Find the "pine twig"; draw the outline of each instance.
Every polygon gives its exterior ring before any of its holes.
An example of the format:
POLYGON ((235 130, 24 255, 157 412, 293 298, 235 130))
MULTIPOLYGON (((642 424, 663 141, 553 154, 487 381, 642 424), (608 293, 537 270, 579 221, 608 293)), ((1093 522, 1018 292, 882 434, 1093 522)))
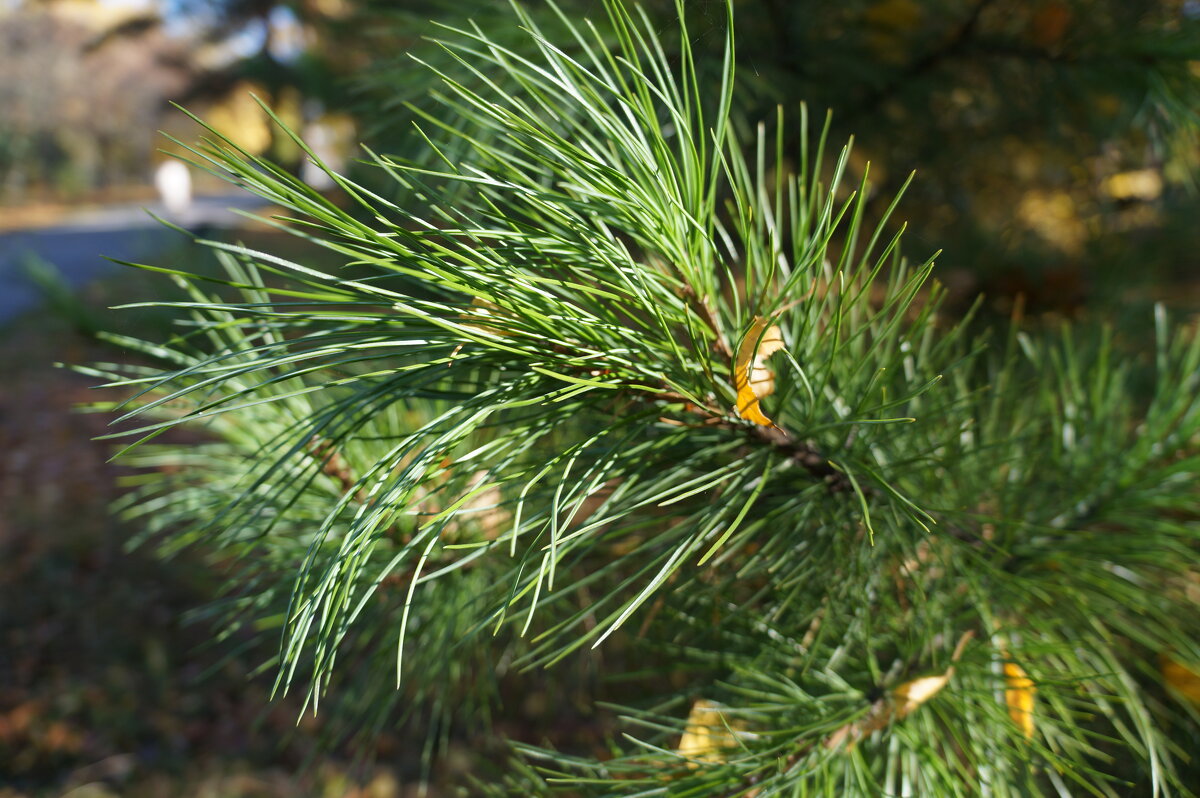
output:
MULTIPOLYGON (((951 664, 940 676, 928 677, 907 682, 886 693, 872 703, 866 715, 839 727, 821 740, 819 744, 822 748, 832 751, 845 744, 848 750, 853 748, 858 741, 885 727, 895 719, 904 717, 936 694, 954 675, 955 667, 967 645, 974 636, 974 630, 968 630, 961 635, 951 656, 951 664), (930 684, 918 697, 898 695, 906 686, 928 680, 930 684)), ((804 757, 811 752, 817 743, 805 742, 784 760, 782 772, 787 773, 797 768, 804 757)), ((747 779, 752 786, 758 783, 760 777, 756 774, 747 779)))
POLYGON ((749 425, 711 406, 697 405, 689 399, 673 391, 665 390, 649 395, 648 399, 684 404, 686 410, 704 416, 704 425, 744 434, 756 445, 766 444, 817 479, 825 482, 832 494, 852 490, 852 485, 844 473, 835 468, 826 456, 810 442, 799 440, 786 430, 778 426, 766 427, 758 425, 749 425))

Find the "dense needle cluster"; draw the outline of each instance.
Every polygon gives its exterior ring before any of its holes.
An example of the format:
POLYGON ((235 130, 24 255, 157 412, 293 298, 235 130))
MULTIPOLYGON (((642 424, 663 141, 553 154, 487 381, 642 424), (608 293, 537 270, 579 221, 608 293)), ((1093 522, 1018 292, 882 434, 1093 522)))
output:
POLYGON ((453 731, 491 716, 504 677, 542 667, 551 686, 581 660, 637 689, 606 752, 515 746, 511 767, 477 787, 499 794, 769 796, 1188 794, 1196 786, 1197 710, 1180 688, 1200 658, 1200 550, 1197 546, 1200 337, 1158 315, 1153 352, 1125 351, 1126 340, 1102 330, 978 332, 979 324, 941 317, 932 259, 914 265, 902 257, 890 207, 870 214, 868 180, 846 185, 848 147, 836 153, 800 112, 800 151, 785 151, 785 113, 753 130, 733 114, 732 20, 721 83, 698 82, 686 29, 666 35, 615 0, 602 24, 559 18, 565 38, 549 41, 519 7, 526 46, 513 50, 477 28, 446 31, 445 50, 457 61, 418 130, 431 157, 418 163, 367 152, 379 178, 369 185, 338 175, 332 199, 216 135, 192 150, 195 161, 279 206, 270 222, 327 250, 341 266, 322 269, 226 243, 207 241, 223 270, 219 278, 158 267, 190 294, 187 301, 146 303, 176 308, 181 328, 169 342, 120 341, 160 365, 94 368, 132 396, 119 408, 128 462, 151 468, 127 507, 165 551, 195 545, 229 568, 228 629, 280 635, 278 689, 303 692, 312 711, 331 709, 363 737, 404 718, 425 730, 429 756, 453 731), (181 424, 204 430, 200 443, 157 445, 155 434, 181 424))

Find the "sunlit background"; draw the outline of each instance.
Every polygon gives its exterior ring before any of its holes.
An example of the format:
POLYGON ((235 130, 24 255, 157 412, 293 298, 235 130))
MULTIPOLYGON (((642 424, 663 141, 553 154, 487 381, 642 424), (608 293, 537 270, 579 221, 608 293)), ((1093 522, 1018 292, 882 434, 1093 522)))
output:
MULTIPOLYGON (((244 149, 337 194, 288 130, 335 170, 370 171, 354 160, 360 144, 413 154, 409 102, 419 104, 434 82, 407 55, 439 59, 429 20, 488 27, 512 24, 501 0, 0 0, 0 796, 402 796, 419 794, 422 776, 401 732, 386 733, 367 749, 323 741, 319 720, 296 725, 297 706, 267 703, 270 680, 254 671, 271 653, 213 641, 202 607, 216 581, 184 556, 165 564, 123 546, 130 532, 109 510, 128 474, 110 465, 103 420, 71 409, 100 397, 85 379, 53 366, 120 357, 121 346, 97 332, 152 333, 165 323, 153 313, 114 313, 109 306, 164 296, 171 283, 102 258, 203 268, 203 256, 180 229, 306 256, 301 247, 246 215, 271 211, 214 175, 176 160, 205 132, 179 105, 244 149)), ((851 183, 868 177, 872 213, 881 214, 913 169, 918 173, 897 216, 908 221, 910 254, 922 258, 940 249, 938 278, 950 288, 952 312, 964 312, 982 292, 981 318, 1053 325, 1063 318, 1141 329, 1158 301, 1185 319, 1200 305, 1200 3, 1190 0, 849 0, 737 0, 740 112, 749 123, 796 113, 802 100, 817 123, 832 109, 832 142, 856 136, 851 183)), ((725 11, 718 0, 689 0, 685 6, 695 48, 715 75, 725 11)), ((526 696, 507 733, 520 737, 522 719, 545 711, 545 697, 526 696)), ((646 10, 669 30, 676 15, 671 2, 649 0, 646 10)), ((446 768, 473 768, 468 729, 446 768)), ((599 0, 563 0, 569 14, 599 14, 599 0)), ((541 0, 529 0, 529 9, 554 23, 541 0)))

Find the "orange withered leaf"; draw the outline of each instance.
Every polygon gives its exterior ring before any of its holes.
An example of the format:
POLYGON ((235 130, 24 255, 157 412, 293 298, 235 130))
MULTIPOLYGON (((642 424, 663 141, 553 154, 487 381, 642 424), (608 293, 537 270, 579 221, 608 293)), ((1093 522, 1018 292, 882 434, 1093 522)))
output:
POLYGON ((1003 668, 1006 683, 1005 700, 1010 717, 1021 730, 1026 738, 1032 738, 1035 728, 1033 709, 1036 690, 1033 682, 1018 664, 1010 661, 1004 663, 1003 668))
POLYGON ((784 347, 782 337, 778 326, 770 325, 770 320, 756 316, 750 329, 741 342, 734 362, 734 386, 737 392, 737 413, 742 418, 763 426, 773 426, 773 422, 761 411, 760 400, 774 392, 774 373, 766 366, 766 361, 770 356, 784 347))

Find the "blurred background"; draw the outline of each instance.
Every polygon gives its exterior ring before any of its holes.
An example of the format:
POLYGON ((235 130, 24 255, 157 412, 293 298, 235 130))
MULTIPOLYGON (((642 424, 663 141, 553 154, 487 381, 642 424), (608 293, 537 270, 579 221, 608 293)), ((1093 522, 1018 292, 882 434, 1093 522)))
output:
MULTIPOLYGON (((176 102, 247 150, 330 189, 295 142, 275 125, 256 97, 334 167, 374 179, 355 159, 358 144, 420 158, 409 131, 413 111, 434 84, 407 53, 453 68, 428 39, 436 21, 462 26, 469 19, 495 34, 513 25, 505 1, 487 0, 0 0, 0 796, 404 796, 420 794, 420 769, 401 732, 385 733, 365 749, 328 741, 316 719, 296 725, 297 705, 268 703, 270 652, 254 641, 220 640, 203 610, 220 579, 187 553, 165 562, 124 546, 130 532, 109 510, 128 474, 111 464, 104 419, 72 409, 107 395, 56 364, 122 358, 121 348, 95 337, 99 329, 154 338, 169 329, 161 313, 110 311, 113 305, 171 296, 171 282, 101 257, 204 270, 206 253, 152 214, 205 237, 235 240, 321 265, 321 256, 244 214, 271 212, 217 177, 173 160, 205 131, 176 102)), ((854 134, 853 183, 869 169, 872 213, 881 214, 913 169, 918 174, 897 215, 908 223, 907 252, 918 259, 941 249, 939 278, 950 290, 952 312, 962 312, 982 292, 982 317, 1052 325, 1063 319, 1144 329, 1153 302, 1165 302, 1182 321, 1200 306, 1200 0, 735 0, 740 68, 737 101, 747 125, 793 115, 803 100, 817 123, 831 109, 834 146, 854 134)), ((687 0, 684 14, 703 69, 718 73, 725 12, 720 0, 687 0)), ((472 768, 466 731, 427 794, 449 794, 455 769, 472 768)), ((511 710, 507 732, 518 736, 538 708, 535 695, 511 710)), ((647 0, 646 11, 669 32, 676 23, 671 2, 647 0)), ((560 0, 569 15, 603 17, 599 0, 560 0)), ((527 6, 552 36, 556 19, 541 0, 527 6)))

